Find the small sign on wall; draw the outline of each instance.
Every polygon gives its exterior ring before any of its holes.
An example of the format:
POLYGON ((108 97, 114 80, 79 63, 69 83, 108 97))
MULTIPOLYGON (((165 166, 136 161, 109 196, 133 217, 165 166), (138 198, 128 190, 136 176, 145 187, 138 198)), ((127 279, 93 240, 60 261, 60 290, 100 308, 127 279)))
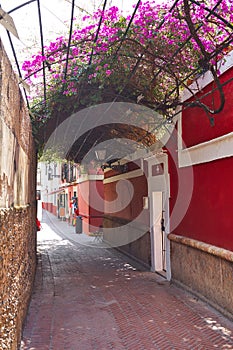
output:
POLYGON ((164 174, 164 165, 163 163, 159 163, 159 164, 152 165, 152 176, 164 175, 162 174, 164 174))

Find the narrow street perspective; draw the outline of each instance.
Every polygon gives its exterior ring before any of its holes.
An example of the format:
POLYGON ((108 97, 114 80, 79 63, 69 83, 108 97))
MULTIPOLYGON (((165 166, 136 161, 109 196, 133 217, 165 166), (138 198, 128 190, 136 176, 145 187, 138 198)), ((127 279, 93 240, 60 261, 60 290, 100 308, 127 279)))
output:
POLYGON ((233 180, 233 0, 28 0, 2 0, 0 7, 0 350, 194 350, 233 349, 233 217, 232 212, 233 180))
POLYGON ((145 350, 156 349, 167 350, 171 349, 184 350, 233 349, 233 324, 207 305, 190 294, 185 292, 158 275, 148 271, 142 266, 113 249, 106 248, 92 237, 88 237, 83 234, 75 234, 73 227, 69 227, 49 213, 44 211, 42 229, 38 235, 38 262, 35 285, 21 344, 21 350, 104 350, 112 349, 119 350, 145 350))

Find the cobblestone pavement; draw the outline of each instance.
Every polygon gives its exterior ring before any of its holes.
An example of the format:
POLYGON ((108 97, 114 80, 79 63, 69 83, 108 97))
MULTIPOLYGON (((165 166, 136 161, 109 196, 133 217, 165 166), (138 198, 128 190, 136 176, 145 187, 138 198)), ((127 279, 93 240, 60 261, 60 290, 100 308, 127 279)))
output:
POLYGON ((21 344, 21 350, 99 350, 115 349, 119 350, 182 349, 202 350, 215 349, 233 349, 233 323, 222 316, 204 303, 153 273, 149 272, 115 250, 103 248, 98 248, 99 242, 83 234, 75 234, 73 228, 55 218, 50 214, 44 212, 43 229, 38 234, 38 266, 34 289, 21 344))

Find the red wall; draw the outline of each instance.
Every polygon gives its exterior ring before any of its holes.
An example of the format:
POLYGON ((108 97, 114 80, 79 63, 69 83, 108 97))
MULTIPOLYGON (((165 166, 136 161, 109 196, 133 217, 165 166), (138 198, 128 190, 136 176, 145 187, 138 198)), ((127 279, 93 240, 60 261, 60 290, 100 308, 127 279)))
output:
MULTIPOLYGON (((173 233, 198 240, 204 242, 233 251, 233 220, 232 209, 233 187, 232 175, 233 173, 233 158, 231 157, 203 164, 193 166, 193 176, 194 184, 191 201, 186 213, 183 219, 178 226, 174 229, 173 233)), ((175 206, 182 206, 182 198, 185 199, 185 191, 183 191, 183 197, 180 198, 180 203, 177 202, 177 194, 179 190, 178 185, 177 168, 173 160, 169 159, 169 170, 171 181, 170 216, 175 206)), ((188 180, 187 174, 188 168, 182 168, 178 170, 179 175, 179 179, 183 178, 188 180)))
POLYGON ((232 177, 233 171, 233 158, 227 158, 204 164, 193 166, 194 176, 194 188, 191 202, 187 212, 181 224, 177 227, 176 232, 177 234, 189 237, 195 239, 233 251, 233 220, 232 209, 233 187, 232 177))
POLYGON ((82 217, 83 219, 82 223, 83 225, 83 232, 88 233, 89 231, 89 182, 87 181, 80 183, 78 187, 78 199, 79 213, 82 217))
POLYGON ((96 180, 89 180, 79 184, 78 189, 78 199, 79 213, 83 218, 83 232, 88 233, 97 231, 103 224, 104 198, 103 200, 103 182, 99 180, 95 181, 96 180))
MULTIPOLYGON (((225 98, 225 105, 223 111, 218 114, 214 115, 214 120, 215 126, 211 127, 210 122, 205 111, 198 107, 188 108, 183 111, 182 124, 182 136, 185 143, 187 147, 189 147, 199 143, 207 141, 220 136, 224 135, 233 131, 233 110, 232 106, 233 86, 233 80, 224 86, 223 87, 225 98)), ((219 91, 214 91, 209 94, 202 99, 201 102, 204 103, 212 109, 213 109, 212 103, 214 102, 215 108, 218 108, 220 105, 219 91)), ((230 69, 221 76, 220 79, 222 83, 232 78, 233 73, 233 69, 230 69)), ((211 83, 203 89, 202 93, 198 94, 198 97, 201 98, 208 92, 215 88, 215 84, 211 83)))
MULTIPOLYGON (((186 214, 180 224, 174 229, 173 233, 191 238, 233 251, 233 216, 232 211, 233 189, 233 157, 230 157, 193 166, 194 186, 191 201, 186 214)), ((216 115, 215 120, 215 126, 211 127, 205 112, 199 108, 187 108, 183 114, 183 137, 187 145, 193 145, 225 134, 233 131, 233 122, 232 93, 233 82, 225 86, 226 105, 222 113, 216 115)), ((182 198, 185 199, 185 191, 183 191, 183 196, 177 204, 177 192, 183 189, 179 189, 178 180, 187 178, 187 185, 189 180, 187 173, 191 168, 184 168, 178 169, 177 163, 176 144, 176 138, 174 134, 170 139, 168 147, 173 154, 169 156, 169 170, 171 181, 171 194, 170 203, 171 215, 175 205, 182 206, 182 198)), ((228 72, 222 78, 226 80, 230 77, 228 72)))
POLYGON ((53 205, 53 203, 47 202, 42 202, 42 208, 46 210, 55 215, 57 215, 57 206, 53 205))
MULTIPOLYGON (((104 187, 105 203, 105 227, 110 228, 124 227, 123 231, 126 236, 133 238, 134 231, 139 234, 140 230, 139 227, 143 227, 143 231, 141 231, 141 235, 136 239, 137 236, 126 244, 120 241, 118 243, 120 246, 121 251, 132 256, 147 265, 148 267, 151 266, 151 248, 149 226, 149 209, 143 209, 143 197, 148 197, 148 185, 146 176, 139 176, 134 178, 125 180, 121 180, 108 183, 105 183, 104 187), (117 184, 118 182, 118 187, 121 181, 121 185, 117 190, 117 184)), ((106 234, 105 239, 115 244, 116 240, 117 228, 115 232, 110 230, 110 234, 108 237, 108 229, 106 234)), ((129 166, 129 173, 133 170, 133 166, 129 166)))
POLYGON ((142 215, 140 219, 142 223, 149 223, 149 214, 148 210, 143 210, 143 197, 148 195, 147 180, 145 176, 141 176, 127 180, 132 184, 133 188, 133 196, 131 200, 128 205, 123 204, 129 199, 127 192, 129 191, 127 182, 123 185, 123 189, 125 193, 125 198, 121 193, 122 199, 122 204, 119 211, 117 207, 112 213, 109 208, 109 203, 111 206, 111 202, 116 200, 118 195, 116 190, 117 182, 113 182, 105 184, 104 188, 105 204, 105 214, 119 218, 124 219, 131 221, 135 219, 138 215, 142 213, 142 215))
POLYGON ((89 185, 90 197, 90 221, 89 219, 90 228, 91 232, 98 230, 99 227, 103 225, 104 202, 104 189, 103 182, 101 181, 90 181, 89 185))

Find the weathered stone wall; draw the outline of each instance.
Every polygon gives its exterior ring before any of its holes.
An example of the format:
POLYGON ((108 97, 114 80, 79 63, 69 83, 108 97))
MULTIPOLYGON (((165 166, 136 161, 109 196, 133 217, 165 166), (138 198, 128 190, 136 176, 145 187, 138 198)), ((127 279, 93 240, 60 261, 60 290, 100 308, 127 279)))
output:
POLYGON ((0 42, 0 349, 15 350, 19 344, 23 325, 31 293, 34 277, 36 262, 36 229, 35 220, 36 212, 35 189, 35 179, 36 159, 32 137, 30 119, 22 96, 19 87, 18 82, 3 48, 0 42))
POLYGON ((206 301, 230 318, 233 319, 233 253, 230 251, 188 238, 171 234, 169 236, 171 243, 171 256, 172 278, 173 281, 179 284, 206 301))
POLYGON ((1 232, 1 265, 0 284, 1 298, 2 300, 0 321, 1 325, 1 349, 17 349, 20 339, 23 322, 26 314, 29 299, 32 287, 32 282, 34 278, 35 264, 35 235, 33 229, 34 224, 32 220, 32 214, 31 209, 28 205, 27 207, 18 209, 12 208, 1 211, 1 222, 0 226, 1 232))

